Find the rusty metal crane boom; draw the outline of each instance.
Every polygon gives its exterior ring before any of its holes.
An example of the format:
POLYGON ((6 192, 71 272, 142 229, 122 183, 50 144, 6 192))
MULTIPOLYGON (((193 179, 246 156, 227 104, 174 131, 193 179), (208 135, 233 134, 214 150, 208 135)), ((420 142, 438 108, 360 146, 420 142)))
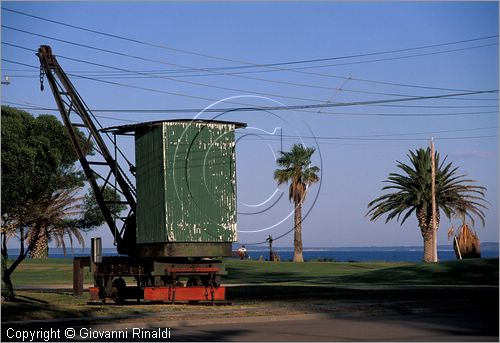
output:
MULTIPOLYGON (((37 55, 40 61, 40 73, 41 87, 43 91, 43 77, 45 76, 50 86, 58 108, 72 144, 76 152, 84 172, 94 193, 98 205, 113 235, 118 252, 125 255, 133 256, 135 251, 136 229, 135 215, 136 211, 136 198, 134 186, 130 181, 109 150, 103 138, 108 138, 116 148, 116 144, 108 134, 101 135, 94 122, 95 118, 91 113, 52 53, 50 46, 42 45, 39 49, 37 55), (88 141, 92 143, 95 154, 91 160, 85 156, 83 146, 77 135, 78 128, 85 133, 88 141), (104 192, 107 187, 114 189, 125 200, 115 201, 108 201, 104 196, 104 192), (114 213, 113 205, 117 203, 126 204, 127 212, 126 216, 122 216, 118 213, 114 213)), ((129 163, 132 172, 133 165, 129 163)))

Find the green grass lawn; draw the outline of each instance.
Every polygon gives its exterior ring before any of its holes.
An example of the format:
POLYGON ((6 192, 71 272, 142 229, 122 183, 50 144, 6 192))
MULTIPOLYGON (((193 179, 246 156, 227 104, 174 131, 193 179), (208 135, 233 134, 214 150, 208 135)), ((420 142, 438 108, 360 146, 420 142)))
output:
MULTIPOLYGON (((493 313, 498 312, 498 259, 483 259, 443 262, 435 264, 413 263, 308 262, 304 263, 244 261, 231 259, 226 261, 228 275, 223 278, 225 284, 240 284, 240 286, 226 288, 226 298, 233 303, 232 309, 240 310, 240 315, 258 315, 311 312, 338 311, 348 304, 348 309, 354 305, 373 311, 374 302, 384 304, 384 308, 396 307, 396 311, 425 307, 450 306, 483 310, 487 308, 493 313), (415 289, 400 286, 415 286, 415 289)), ((184 310, 186 318, 192 318, 192 307, 186 306, 152 305, 145 304, 129 306, 86 305, 88 294, 77 297, 72 296, 70 291, 16 290, 17 302, 2 302, 2 312, 10 315, 2 317, 2 321, 39 319, 145 315, 150 313, 167 318, 173 318, 184 310)), ((26 260, 13 275, 14 287, 34 288, 61 285, 72 286, 72 259, 50 259, 46 260, 26 260)), ((222 316, 227 315, 225 307, 198 307, 195 312, 202 316, 210 317, 211 312, 222 316)), ((84 272, 87 283, 92 283, 88 267, 84 272)), ((381 306, 376 306, 377 312, 381 306)))
MULTIPOLYGON (((17 267, 12 276, 12 281, 15 287, 20 286, 24 287, 31 286, 70 285, 72 284, 72 280, 73 260, 68 258, 53 258, 42 260, 26 259, 17 267)), ((89 283, 93 282, 91 277, 89 268, 84 268, 84 274, 85 282, 89 283)))
POLYGON ((228 273, 224 280, 229 283, 257 283, 261 284, 278 283, 318 286, 341 285, 354 283, 388 285, 498 285, 499 270, 498 259, 471 259, 473 260, 451 261, 436 263, 366 262, 310 262, 299 264, 288 262, 267 262, 228 260, 226 266, 228 273))
MULTIPOLYGON (((300 264, 289 262, 265 262, 228 259, 225 264, 229 275, 223 276, 223 283, 234 284, 278 284, 313 286, 322 286, 365 283, 387 285, 498 285, 498 259, 477 259, 458 261, 450 261, 433 264, 392 262, 308 262, 300 264)), ((15 287, 49 287, 53 285, 72 285, 72 259, 48 259, 46 260, 26 260, 15 271, 12 278, 15 287)), ((89 268, 84 268, 85 283, 92 283, 89 268)))

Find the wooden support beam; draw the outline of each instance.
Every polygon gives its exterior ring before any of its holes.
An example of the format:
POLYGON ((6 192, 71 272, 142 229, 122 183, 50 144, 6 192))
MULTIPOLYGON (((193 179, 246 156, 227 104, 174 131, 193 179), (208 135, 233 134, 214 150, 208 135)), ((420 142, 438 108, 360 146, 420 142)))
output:
POLYGON ((90 266, 90 257, 74 257, 73 262, 73 294, 74 296, 78 296, 82 294, 83 292, 83 279, 84 281, 83 274, 83 268, 87 266, 87 267, 90 266))

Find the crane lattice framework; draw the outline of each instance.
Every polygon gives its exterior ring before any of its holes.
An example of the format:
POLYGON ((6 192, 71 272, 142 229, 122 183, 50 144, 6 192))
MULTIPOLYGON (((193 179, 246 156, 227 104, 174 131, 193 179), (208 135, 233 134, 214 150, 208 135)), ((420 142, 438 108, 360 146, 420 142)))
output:
POLYGON ((50 47, 42 45, 39 49, 41 89, 46 77, 72 144, 107 224, 114 238, 119 256, 102 256, 100 239, 92 239, 92 257, 74 258, 73 278, 74 294, 80 294, 83 288, 83 266, 91 266, 95 286, 89 288, 91 301, 105 301, 110 298, 119 303, 127 299, 168 302, 182 301, 201 302, 225 301, 225 288, 220 283, 221 275, 225 275, 225 267, 220 257, 231 256, 231 244, 236 240, 235 147, 234 130, 247 126, 243 123, 184 119, 144 123, 104 129, 99 124, 59 64, 50 47), (119 134, 135 135, 136 155, 141 162, 136 169, 117 146, 115 137, 119 134), (139 191, 121 167, 117 157, 126 161, 139 191), (110 187, 121 200, 108 200, 104 194, 110 187), (126 277, 135 279, 135 285, 130 286, 124 281, 126 277), (127 209, 116 213, 117 206, 118 202, 127 209), (90 144, 95 154, 87 155, 90 144), (202 155, 207 165, 198 162, 202 155), (183 172, 175 173, 176 164, 183 172), (158 154, 150 154, 150 148, 158 154), (176 192, 175 185, 181 188, 176 192), (108 147, 112 147, 113 155, 108 147))
POLYGON ((121 154, 128 164, 132 174, 135 166, 129 162, 116 145, 116 135, 112 138, 108 133, 100 134, 94 122, 98 122, 72 84, 70 80, 59 64, 50 47, 43 45, 39 49, 37 55, 40 61, 40 75, 41 89, 43 90, 44 76, 48 81, 63 121, 67 129, 69 137, 74 148, 100 208, 114 238, 118 253, 130 256, 134 254, 134 250, 136 235, 136 223, 135 219, 136 207, 136 192, 135 187, 117 162, 117 152, 121 154), (103 197, 106 186, 110 188, 120 195, 123 200, 117 201, 109 201, 103 197), (90 161, 85 154, 84 143, 91 143, 95 153, 90 161), (118 203, 125 205, 127 214, 123 216, 113 211, 114 205, 118 203), (107 138, 114 148, 114 158, 103 138, 107 138), (86 142, 82 142, 78 137, 77 129, 86 135, 86 142))

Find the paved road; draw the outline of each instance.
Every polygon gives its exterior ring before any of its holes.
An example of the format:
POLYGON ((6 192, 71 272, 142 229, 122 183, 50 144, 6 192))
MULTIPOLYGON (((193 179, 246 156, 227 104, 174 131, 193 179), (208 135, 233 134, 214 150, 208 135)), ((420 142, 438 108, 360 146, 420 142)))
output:
MULTIPOLYGON (((265 315, 267 307, 263 308, 259 316, 249 317, 250 313, 229 307, 223 309, 224 315, 219 311, 202 318, 180 311, 179 316, 173 316, 171 310, 165 313, 155 312, 124 317, 102 318, 91 317, 75 319, 40 321, 2 322, 2 341, 14 341, 6 336, 6 330, 26 331, 31 330, 58 330, 62 333, 67 329, 75 329, 76 339, 108 342, 113 341, 307 341, 499 341, 498 287, 469 287, 397 288, 383 289, 374 291, 344 292, 341 288, 336 290, 337 301, 323 304, 316 299, 314 305, 306 308, 305 314, 293 315, 278 315, 287 312, 286 308, 281 311, 271 311, 272 315, 265 315), (153 334, 160 328, 170 328, 170 338, 155 340, 153 334), (122 332, 122 336, 108 339, 102 333, 122 332), (134 335, 134 328, 145 335, 141 338, 134 335), (96 334, 92 336, 81 337, 80 332, 96 334)), ((292 302, 288 303, 290 309, 304 305, 304 301, 292 302)), ((66 341, 62 334, 58 339, 49 341, 66 341)), ((270 306, 279 306, 280 302, 269 302, 270 306)))
POLYGON ((304 316, 298 319, 291 317, 286 320, 250 321, 235 323, 171 327, 172 339, 180 341, 339 341, 452 341, 498 341, 498 323, 472 321, 462 316, 450 317, 450 315, 440 316, 371 317, 349 317, 343 318, 313 315, 308 317, 304 316))
MULTIPOLYGON (((79 337, 80 333, 94 332, 94 341, 234 341, 391 341, 498 341, 498 317, 490 318, 477 313, 470 316, 462 314, 455 315, 445 314, 412 314, 400 316, 388 315, 369 316, 365 315, 342 317, 331 314, 307 314, 282 317, 251 317, 227 318, 225 324, 216 319, 174 321, 170 322, 136 318, 127 321, 95 322, 82 325, 84 323, 40 323, 22 326, 14 326, 15 330, 37 329, 52 330, 59 328, 61 333, 68 328, 75 328, 76 340, 88 340, 88 337, 79 337), (99 334, 118 331, 127 333, 114 340, 106 339, 99 334), (169 327, 170 339, 152 339, 159 328, 163 332, 169 327), (143 335, 143 339, 134 334, 134 328, 143 335)), ((5 335, 7 328, 12 326, 3 324, 2 329, 2 341, 11 341, 5 335)), ((66 341, 65 336, 61 335, 57 341, 66 341)))

